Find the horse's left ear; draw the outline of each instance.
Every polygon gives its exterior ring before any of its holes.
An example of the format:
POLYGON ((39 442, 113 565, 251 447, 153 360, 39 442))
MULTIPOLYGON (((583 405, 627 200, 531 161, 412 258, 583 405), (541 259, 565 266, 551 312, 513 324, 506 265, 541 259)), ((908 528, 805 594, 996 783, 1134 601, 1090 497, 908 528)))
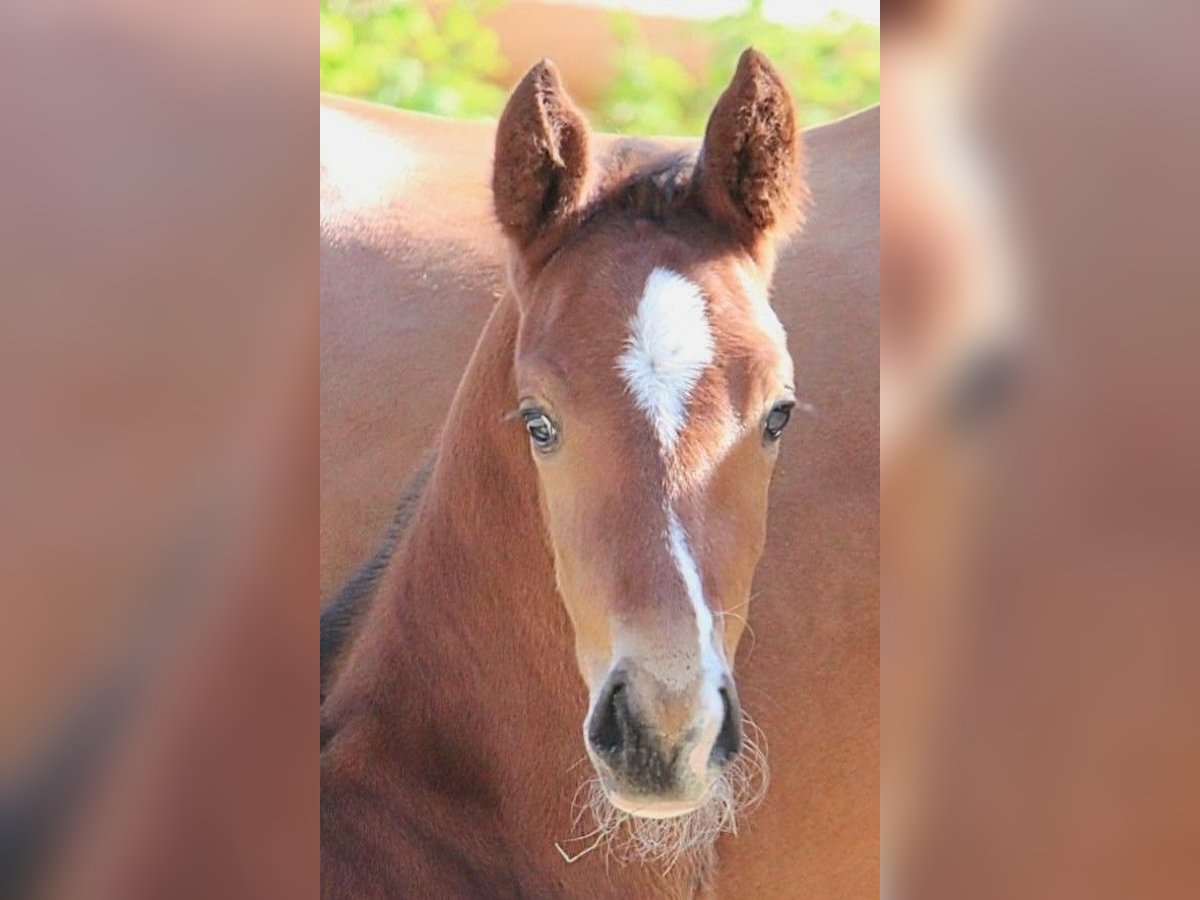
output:
POLYGON ((783 79, 763 54, 751 48, 742 53, 731 83, 718 100, 708 121, 698 163, 697 184, 700 204, 709 217, 728 227, 754 251, 765 239, 779 235, 800 222, 806 193, 801 156, 801 144, 792 99, 783 79))
POLYGON ((589 160, 589 133, 586 121, 565 90, 556 67, 548 60, 542 60, 531 69, 514 90, 502 114, 497 127, 493 175, 493 201, 496 214, 506 235, 523 249, 554 226, 568 221, 585 199, 589 160))

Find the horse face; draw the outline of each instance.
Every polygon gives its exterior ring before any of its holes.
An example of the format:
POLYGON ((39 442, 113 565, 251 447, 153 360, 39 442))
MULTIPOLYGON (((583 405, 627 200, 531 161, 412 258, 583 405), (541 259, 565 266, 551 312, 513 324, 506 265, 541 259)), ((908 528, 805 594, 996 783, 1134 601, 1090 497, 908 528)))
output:
POLYGON ((766 301, 775 236, 794 216, 799 186, 799 149, 790 102, 778 78, 762 58, 749 52, 713 114, 699 161, 672 183, 687 185, 672 197, 654 195, 655 182, 627 168, 590 171, 587 130, 547 63, 534 68, 517 89, 499 125, 494 186, 497 214, 514 246, 509 275, 522 311, 515 363, 520 419, 527 431, 560 593, 574 626, 576 657, 590 694, 583 738, 609 800, 621 810, 648 818, 672 817, 705 806, 743 748, 742 720, 731 665, 744 626, 753 575, 764 545, 769 480, 794 401, 791 364, 782 327, 766 301))
POLYGON ((588 745, 618 805, 658 808, 658 796, 696 803, 716 773, 741 750, 741 722, 730 668, 749 602, 752 577, 764 543, 768 483, 793 402, 792 368, 781 329, 748 265, 734 258, 680 265, 687 252, 674 237, 631 239, 613 224, 580 241, 551 264, 538 279, 524 317, 517 360, 520 407, 538 472, 545 520, 556 562, 559 589, 575 627, 577 658, 593 702, 585 731, 588 745), (674 265, 656 265, 648 258, 671 258, 674 265))

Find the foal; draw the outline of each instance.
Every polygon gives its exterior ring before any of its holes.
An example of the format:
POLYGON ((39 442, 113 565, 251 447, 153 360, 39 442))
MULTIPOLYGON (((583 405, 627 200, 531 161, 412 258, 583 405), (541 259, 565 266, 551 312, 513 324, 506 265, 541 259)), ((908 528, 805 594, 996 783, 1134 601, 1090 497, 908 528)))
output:
POLYGON ((733 828, 736 805, 758 786, 731 668, 765 535, 767 492, 780 438, 794 403, 791 365, 782 328, 766 300, 778 239, 799 219, 800 147, 791 100, 779 76, 761 55, 748 50, 711 115, 699 157, 665 156, 644 144, 622 144, 608 159, 592 162, 587 126, 548 61, 534 67, 514 91, 497 127, 493 183, 495 213, 510 244, 507 291, 489 319, 446 418, 429 481, 355 628, 324 702, 322 730, 322 879, 324 896, 691 896, 715 883, 715 837, 733 828), (660 863, 608 866, 612 850, 660 863))

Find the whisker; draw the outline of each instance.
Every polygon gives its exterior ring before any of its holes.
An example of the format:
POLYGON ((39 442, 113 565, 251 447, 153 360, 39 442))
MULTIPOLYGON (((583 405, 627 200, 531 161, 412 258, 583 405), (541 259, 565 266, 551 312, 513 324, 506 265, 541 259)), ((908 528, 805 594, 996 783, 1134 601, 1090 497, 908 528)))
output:
POLYGON ((731 617, 741 622, 746 631, 748 632, 752 640, 755 644, 757 641, 756 633, 745 616, 731 611, 721 611, 716 614, 721 618, 731 617))
POLYGON ((578 853, 573 855, 568 854, 563 848, 559 842, 555 842, 554 846, 567 864, 572 864, 590 853, 598 847, 602 842, 604 838, 600 835, 594 843, 578 853))
POLYGON ((757 645, 757 635, 746 616, 736 611, 737 610, 748 606, 748 602, 728 610, 717 611, 716 616, 722 619, 727 617, 731 617, 741 622, 744 628, 751 638, 751 643, 746 652, 746 659, 749 659, 757 645))
POLYGON ((700 872, 708 872, 714 864, 714 844, 721 834, 736 835, 743 816, 763 801, 769 784, 766 737, 743 709, 743 750, 710 787, 704 804, 692 813, 669 819, 649 819, 636 817, 617 809, 610 802, 599 777, 593 776, 583 780, 572 799, 572 832, 579 830, 586 816, 589 820, 585 833, 556 842, 555 847, 568 864, 596 851, 603 849, 606 868, 612 858, 621 863, 637 861, 659 866, 664 875, 686 861, 700 872), (581 852, 570 854, 562 845, 591 841, 581 852))

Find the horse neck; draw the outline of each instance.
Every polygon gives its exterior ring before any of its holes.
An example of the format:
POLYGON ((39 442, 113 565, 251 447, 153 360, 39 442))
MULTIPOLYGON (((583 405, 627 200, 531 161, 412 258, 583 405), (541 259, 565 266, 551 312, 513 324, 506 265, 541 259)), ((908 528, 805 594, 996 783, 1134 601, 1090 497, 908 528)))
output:
POLYGON ((563 768, 584 755, 578 730, 567 723, 582 719, 587 697, 574 663, 572 633, 555 586, 553 562, 541 518, 536 477, 523 428, 506 415, 516 407, 513 356, 519 318, 515 301, 506 295, 490 317, 447 416, 436 465, 418 509, 379 586, 379 593, 326 706, 335 722, 357 711, 377 720, 379 747, 404 756, 407 773, 422 773, 432 783, 470 783, 481 799, 502 800, 503 782, 521 783, 535 767, 543 783, 548 765, 563 768))

